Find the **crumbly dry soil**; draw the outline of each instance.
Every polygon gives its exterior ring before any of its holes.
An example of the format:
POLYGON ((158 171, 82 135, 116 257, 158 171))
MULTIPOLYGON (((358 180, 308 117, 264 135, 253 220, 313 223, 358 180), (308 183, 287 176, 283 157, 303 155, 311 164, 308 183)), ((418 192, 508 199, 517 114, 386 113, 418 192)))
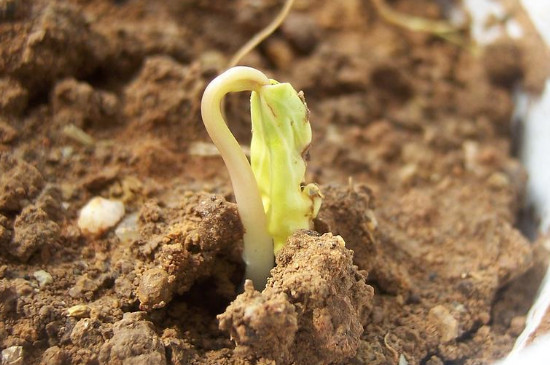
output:
MULTIPOLYGON (((326 198, 313 231, 297 232, 279 255, 267 287, 262 293, 245 284, 242 294, 242 229, 221 158, 212 149, 199 116, 200 96, 207 82, 224 69, 228 59, 252 34, 268 23, 280 6, 280 1, 13 0, 0 2, 0 347, 4 364, 398 364, 486 364, 508 353, 521 330, 542 273, 545 250, 528 242, 516 228, 526 177, 523 167, 511 156, 510 121, 513 109, 511 90, 520 83, 533 92, 541 89, 541 67, 530 67, 524 44, 504 39, 487 52, 471 46, 467 32, 462 32, 460 46, 427 33, 414 33, 391 25, 379 17, 369 1, 299 1, 281 29, 242 61, 306 92, 314 136, 307 180, 319 182, 326 198), (124 234, 111 230, 97 237, 81 233, 76 223, 80 208, 95 195, 125 202, 124 234)), ((232 130, 245 145, 250 133, 246 95, 231 95, 226 105, 232 130)), ((431 18, 443 18, 446 12, 435 1, 388 1, 397 11, 431 18)))

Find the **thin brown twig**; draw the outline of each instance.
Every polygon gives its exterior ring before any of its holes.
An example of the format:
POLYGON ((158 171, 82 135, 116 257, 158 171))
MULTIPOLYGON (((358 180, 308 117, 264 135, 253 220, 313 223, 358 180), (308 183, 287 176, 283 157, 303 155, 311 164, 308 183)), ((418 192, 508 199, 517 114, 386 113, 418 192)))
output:
POLYGON ((395 363, 397 364, 399 358, 399 354, 398 351, 388 344, 388 337, 390 334, 390 332, 388 332, 384 337, 384 344, 393 355, 395 363))
POLYGON ((465 48, 469 49, 470 47, 460 34, 461 28, 453 25, 445 21, 433 20, 414 16, 401 13, 394 10, 386 4, 385 0, 370 0, 376 10, 385 21, 396 26, 412 31, 428 33, 433 34, 449 42, 465 48))
POLYGON ((242 58, 275 31, 282 23, 285 19, 289 13, 292 7, 295 0, 286 0, 285 4, 278 15, 263 29, 257 33, 246 43, 238 50, 230 60, 227 67, 230 68, 236 66, 240 62, 242 58))
POLYGON ((394 25, 413 31, 427 32, 440 35, 457 32, 460 29, 444 21, 432 20, 400 13, 394 10, 386 4, 384 0, 371 0, 378 13, 388 22, 394 25))

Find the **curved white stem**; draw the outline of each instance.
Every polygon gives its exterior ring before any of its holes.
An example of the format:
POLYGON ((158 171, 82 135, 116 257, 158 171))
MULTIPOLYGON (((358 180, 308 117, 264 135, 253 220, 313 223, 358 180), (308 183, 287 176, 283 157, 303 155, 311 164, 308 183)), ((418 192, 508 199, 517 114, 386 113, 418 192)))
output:
POLYGON ((243 258, 246 264, 246 278, 251 279, 257 288, 261 290, 265 287, 266 282, 274 263, 273 242, 267 231, 267 221, 258 187, 248 160, 226 124, 221 112, 221 102, 227 93, 249 90, 256 91, 262 86, 270 84, 270 80, 261 72, 250 67, 238 66, 229 69, 214 79, 207 87, 203 95, 201 106, 201 112, 204 124, 213 142, 217 146, 229 172, 241 221, 245 230, 243 258))

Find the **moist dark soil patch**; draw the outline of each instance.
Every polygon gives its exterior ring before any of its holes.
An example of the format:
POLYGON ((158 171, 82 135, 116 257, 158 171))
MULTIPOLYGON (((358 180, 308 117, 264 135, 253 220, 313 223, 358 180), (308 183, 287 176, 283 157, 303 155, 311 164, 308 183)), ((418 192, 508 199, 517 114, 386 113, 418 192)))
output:
MULTIPOLYGON (((372 364, 485 364, 506 355, 522 327, 542 272, 533 247, 515 227, 527 177, 520 163, 510 155, 509 125, 513 109, 511 88, 524 79, 536 91, 536 79, 525 66, 523 45, 509 40, 495 44, 489 53, 480 53, 429 34, 415 33, 390 25, 379 17, 369 1, 298 1, 283 27, 242 61, 278 80, 290 82, 305 93, 314 134, 307 180, 319 183, 326 198, 313 231, 297 232, 278 256, 272 279, 262 294, 247 285, 242 294, 242 230, 223 161, 211 148, 198 111, 205 84, 222 71, 231 55, 255 33, 269 22, 281 5, 279 1, 192 1, 22 0, 4 2, 0 14, 0 347, 10 364, 319 364, 323 363, 372 364), (82 233, 77 226, 78 211, 95 195, 125 202, 127 235, 111 230, 97 237, 82 233)), ((250 136, 246 95, 231 95, 226 105, 232 130, 245 145, 250 136)), ((396 10, 433 19, 445 17, 435 1, 391 1, 396 10)), ((462 32, 465 45, 470 35, 462 32)))

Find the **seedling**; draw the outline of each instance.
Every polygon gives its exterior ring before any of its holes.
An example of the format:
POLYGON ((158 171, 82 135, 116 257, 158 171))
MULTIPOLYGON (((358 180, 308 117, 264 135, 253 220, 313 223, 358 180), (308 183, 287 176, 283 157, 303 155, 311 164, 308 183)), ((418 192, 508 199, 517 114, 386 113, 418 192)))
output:
POLYGON ((264 287, 270 271, 274 264, 274 253, 283 247, 288 236, 298 229, 311 229, 312 220, 318 213, 322 197, 316 184, 303 185, 306 164, 305 159, 311 140, 311 129, 308 117, 308 110, 302 94, 295 91, 290 84, 277 82, 269 79, 261 72, 250 67, 238 66, 229 69, 213 80, 206 89, 202 98, 201 111, 204 124, 213 142, 217 146, 229 172, 241 220, 245 230, 243 259, 246 265, 246 278, 251 279, 258 288, 264 287), (228 92, 252 91, 251 106, 252 138, 250 151, 251 165, 224 120, 221 108, 223 98, 228 92))

